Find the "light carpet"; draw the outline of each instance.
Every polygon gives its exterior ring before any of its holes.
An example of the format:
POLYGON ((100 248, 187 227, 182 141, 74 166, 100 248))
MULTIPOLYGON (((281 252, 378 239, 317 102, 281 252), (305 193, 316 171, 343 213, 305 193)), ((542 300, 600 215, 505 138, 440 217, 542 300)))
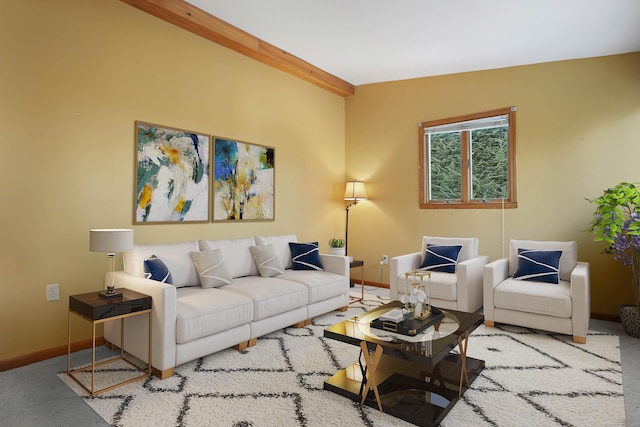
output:
MULTIPOLYGON (((174 376, 165 380, 154 378, 137 381, 92 398, 63 372, 58 376, 112 426, 231 426, 235 427, 262 426, 406 426, 410 424, 322 389, 323 382, 339 370, 357 360, 359 348, 322 337, 324 328, 388 302, 382 297, 367 296, 364 301, 350 305, 348 312, 332 312, 314 319, 311 325, 300 329, 288 328, 260 338, 257 345, 242 352, 228 349, 177 367, 174 376)), ((480 326, 469 338, 468 356, 484 360, 487 366, 442 422, 442 426, 624 426, 625 420, 619 341, 617 335, 589 332, 586 345, 573 344, 570 337, 535 330, 505 326, 490 328, 480 326)), ((127 364, 118 362, 105 366, 96 377, 97 388, 103 387, 105 378, 116 382, 133 374, 127 364)), ((85 374, 83 381, 90 382, 90 375, 85 374)))

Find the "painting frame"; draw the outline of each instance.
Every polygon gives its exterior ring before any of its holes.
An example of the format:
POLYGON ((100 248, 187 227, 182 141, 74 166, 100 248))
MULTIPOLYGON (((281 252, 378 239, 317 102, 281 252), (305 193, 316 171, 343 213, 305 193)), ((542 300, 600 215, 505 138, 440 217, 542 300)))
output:
POLYGON ((275 182, 276 178, 275 159, 275 148, 269 146, 213 135, 212 207, 213 215, 212 222, 228 222, 275 221, 275 182))
POLYGON ((149 224, 205 223, 211 221, 211 135, 137 120, 134 125, 135 129, 134 145, 135 149, 135 158, 133 223, 136 225, 149 224))

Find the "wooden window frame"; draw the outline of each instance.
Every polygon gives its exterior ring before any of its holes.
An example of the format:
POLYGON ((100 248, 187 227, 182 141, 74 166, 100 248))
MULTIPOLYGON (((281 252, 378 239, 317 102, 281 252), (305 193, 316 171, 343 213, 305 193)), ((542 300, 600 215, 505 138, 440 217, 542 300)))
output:
POLYGON ((419 203, 421 209, 488 209, 517 208, 516 152, 516 107, 507 107, 499 109, 449 118, 427 121, 419 123, 419 203), (425 128, 442 125, 490 117, 508 114, 509 119, 508 142, 508 194, 506 199, 471 199, 470 152, 470 145, 468 139, 469 132, 461 132, 461 181, 462 200, 429 200, 428 192, 430 176, 430 161, 425 134, 425 128))

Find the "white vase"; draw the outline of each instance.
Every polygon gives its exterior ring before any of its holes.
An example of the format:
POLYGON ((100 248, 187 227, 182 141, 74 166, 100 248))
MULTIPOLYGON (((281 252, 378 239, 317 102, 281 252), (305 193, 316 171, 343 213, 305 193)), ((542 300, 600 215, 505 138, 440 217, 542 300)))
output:
POLYGON ((336 247, 330 247, 329 250, 329 254, 336 255, 345 256, 345 249, 344 247, 340 248, 336 247))

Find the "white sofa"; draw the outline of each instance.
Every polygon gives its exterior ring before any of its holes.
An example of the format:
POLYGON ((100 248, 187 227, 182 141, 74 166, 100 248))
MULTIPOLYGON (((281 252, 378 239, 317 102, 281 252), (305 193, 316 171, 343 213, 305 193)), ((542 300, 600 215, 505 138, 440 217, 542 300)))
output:
POLYGON ((391 258, 390 263, 390 296, 392 300, 399 300, 401 295, 411 289, 410 284, 419 281, 418 277, 411 276, 407 278, 405 273, 419 268, 423 262, 427 248, 429 244, 446 246, 457 245, 461 246, 454 273, 450 273, 435 271, 431 272, 430 287, 431 304, 437 307, 468 312, 475 312, 482 307, 483 299, 483 267, 489 262, 489 256, 478 255, 479 239, 471 237, 467 238, 422 236, 422 246, 420 252, 402 255, 391 258))
MULTIPOLYGON (((315 316, 338 309, 346 309, 349 302, 349 266, 348 257, 322 254, 318 255, 324 270, 293 270, 289 242, 297 242, 295 234, 275 236, 261 236, 224 240, 203 240, 159 245, 138 245, 123 255, 124 271, 114 272, 116 288, 126 288, 152 296, 152 365, 154 373, 161 378, 172 376, 174 367, 206 355, 234 346, 240 349, 255 345, 258 337, 289 326, 303 327, 315 316), (203 289, 190 252, 221 250, 226 267, 233 278, 231 283, 203 289), (273 245, 281 264, 286 270, 274 277, 262 277, 251 253, 251 246, 273 245), (173 278, 173 285, 145 278, 144 261, 154 255, 164 262, 173 278)), ((145 315, 126 319, 125 350, 147 363, 148 321, 145 315)), ((105 342, 120 347, 120 322, 106 322, 104 329, 105 342)))
MULTIPOLYGON (((486 326, 493 327, 497 322, 571 335, 575 343, 586 343, 590 317, 590 274, 588 262, 577 262, 577 243, 573 241, 565 242, 518 240, 510 240, 509 257, 493 261, 484 267, 484 313, 486 326), (525 249, 539 251, 561 251, 558 266, 551 269, 555 272, 558 283, 546 283, 530 277, 526 280, 515 279, 520 260, 518 249, 525 249)), ((548 267, 538 261, 535 262, 548 267)))

